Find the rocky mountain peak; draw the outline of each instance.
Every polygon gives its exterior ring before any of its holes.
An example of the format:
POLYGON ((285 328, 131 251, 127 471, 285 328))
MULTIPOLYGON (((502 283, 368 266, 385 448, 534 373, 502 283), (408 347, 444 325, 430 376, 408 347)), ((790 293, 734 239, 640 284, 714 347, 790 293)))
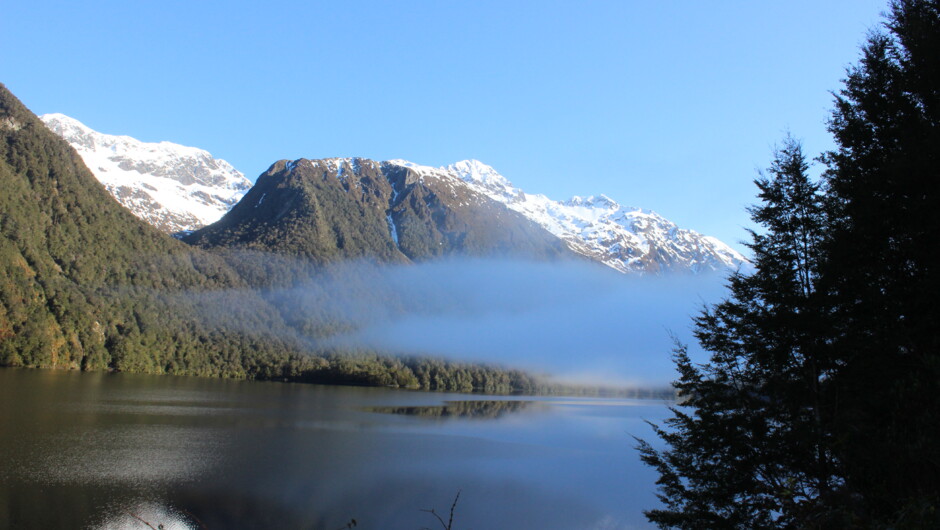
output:
POLYGON ((596 196, 593 195, 588 197, 574 196, 568 200, 562 203, 567 206, 578 207, 598 208, 612 210, 617 210, 623 207, 619 203, 605 195, 601 194, 596 196))
POLYGON ((442 168, 455 173, 464 181, 476 183, 489 188, 513 188, 511 182, 500 174, 492 167, 477 160, 470 159, 457 162, 442 168))

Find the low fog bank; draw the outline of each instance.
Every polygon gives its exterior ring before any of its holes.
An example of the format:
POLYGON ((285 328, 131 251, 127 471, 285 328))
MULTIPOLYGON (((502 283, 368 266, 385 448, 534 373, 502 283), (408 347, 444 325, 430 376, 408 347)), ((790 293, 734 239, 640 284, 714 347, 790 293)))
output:
POLYGON ((665 385, 676 377, 671 358, 673 336, 695 348, 690 321, 706 304, 718 302, 725 293, 725 274, 632 277, 587 263, 543 263, 480 259, 459 259, 404 266, 378 266, 360 262, 335 265, 293 288, 270 291, 265 296, 285 314, 306 320, 307 327, 329 330, 329 337, 315 340, 319 347, 347 350, 367 349, 390 354, 421 354, 467 361, 496 363, 547 374, 566 382, 651 386, 665 385))
POLYGON ((689 346, 693 360, 706 361, 692 335, 692 317, 727 295, 725 272, 697 275, 636 276, 623 274, 589 262, 548 263, 499 259, 460 258, 409 265, 381 265, 357 260, 321 267, 279 256, 245 252, 229 256, 229 261, 263 288, 193 293, 184 296, 210 326, 246 332, 257 337, 273 336, 314 352, 372 352, 391 355, 416 355, 495 364, 540 374, 562 383, 649 387, 664 387, 677 376, 672 362, 673 336, 689 346), (274 328, 255 316, 274 307, 287 325, 274 328))

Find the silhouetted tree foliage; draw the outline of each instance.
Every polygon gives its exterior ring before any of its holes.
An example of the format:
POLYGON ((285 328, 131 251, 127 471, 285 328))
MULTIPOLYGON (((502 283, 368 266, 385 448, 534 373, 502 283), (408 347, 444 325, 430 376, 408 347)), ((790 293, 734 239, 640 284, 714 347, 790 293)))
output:
POLYGON ((825 156, 829 168, 826 178, 832 221, 823 262, 821 284, 837 317, 830 337, 838 365, 830 383, 833 407, 838 407, 833 426, 834 448, 841 462, 847 491, 858 501, 857 512, 876 521, 896 521, 896 525, 940 524, 937 509, 940 498, 940 320, 940 262, 936 258, 940 235, 940 202, 938 196, 940 157, 940 1, 908 0, 893 2, 886 33, 871 35, 858 65, 850 70, 829 125, 839 148, 825 156))
POLYGON ((825 368, 818 360, 819 348, 814 331, 821 323, 817 306, 818 256, 823 222, 822 197, 807 175, 808 166, 799 144, 788 137, 766 175, 756 180, 763 203, 750 210, 752 219, 766 230, 762 233, 752 232, 753 273, 734 273, 730 279, 730 299, 706 311, 696 319, 696 338, 712 355, 710 364, 694 366, 683 347, 677 347, 675 357, 681 376, 675 385, 692 414, 675 409, 675 417, 668 421, 669 428, 655 430, 672 448, 660 453, 641 440, 642 459, 660 471, 661 498, 668 508, 648 512, 648 518, 664 527, 694 528, 771 526, 775 521, 794 521, 813 510, 814 500, 831 492, 831 455, 820 449, 819 386, 825 368))
POLYGON ((940 142, 940 8, 937 1, 911 0, 892 2, 885 33, 873 33, 863 48, 860 64, 850 69, 829 124, 838 149, 825 155, 824 193, 806 176, 807 165, 798 143, 788 138, 777 152, 768 174, 756 180, 762 203, 749 211, 762 232, 752 232, 753 272, 731 275, 729 299, 705 311, 695 322, 697 339, 711 355, 709 363, 694 365, 681 344, 674 355, 680 376, 674 385, 684 400, 665 427, 653 427, 668 446, 662 451, 639 439, 641 458, 659 472, 659 496, 664 506, 647 512, 647 518, 663 528, 940 527, 940 436, 940 356, 938 352, 938 261, 934 256, 940 237, 940 206, 937 195, 940 142))

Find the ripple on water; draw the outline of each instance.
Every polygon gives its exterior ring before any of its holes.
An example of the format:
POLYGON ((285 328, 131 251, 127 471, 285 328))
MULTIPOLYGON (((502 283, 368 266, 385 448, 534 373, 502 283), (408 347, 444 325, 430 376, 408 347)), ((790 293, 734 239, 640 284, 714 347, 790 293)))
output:
POLYGON ((220 438, 208 429, 164 425, 127 425, 114 427, 76 432, 58 437, 50 442, 55 447, 42 447, 39 451, 43 456, 23 472, 33 480, 44 483, 113 483, 117 482, 141 485, 149 483, 191 481, 202 475, 218 461, 220 438))

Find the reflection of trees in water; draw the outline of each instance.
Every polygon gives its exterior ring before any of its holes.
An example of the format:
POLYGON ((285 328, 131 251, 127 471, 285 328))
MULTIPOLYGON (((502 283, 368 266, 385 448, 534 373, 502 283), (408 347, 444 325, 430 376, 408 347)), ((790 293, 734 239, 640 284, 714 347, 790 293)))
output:
POLYGON ((506 414, 515 413, 528 409, 543 407, 541 403, 529 401, 493 400, 479 400, 475 401, 449 401, 439 406, 411 406, 391 407, 387 406, 367 407, 367 411, 372 412, 434 418, 468 418, 491 419, 497 418, 506 414))

